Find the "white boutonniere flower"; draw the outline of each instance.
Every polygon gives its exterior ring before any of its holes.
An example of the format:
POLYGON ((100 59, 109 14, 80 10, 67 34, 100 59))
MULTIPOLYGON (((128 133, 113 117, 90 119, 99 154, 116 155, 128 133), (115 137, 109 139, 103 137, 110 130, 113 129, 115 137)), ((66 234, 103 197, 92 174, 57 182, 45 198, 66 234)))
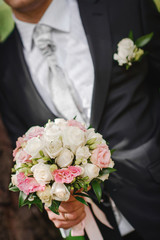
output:
POLYGON ((116 52, 113 56, 114 60, 118 61, 119 66, 121 66, 125 65, 126 69, 128 70, 130 66, 131 66, 133 62, 136 62, 141 60, 143 55, 147 52, 140 48, 143 47, 151 40, 153 36, 153 32, 149 34, 143 36, 139 38, 134 42, 133 38, 133 34, 131 30, 128 38, 125 38, 120 41, 117 46, 117 54, 116 52))

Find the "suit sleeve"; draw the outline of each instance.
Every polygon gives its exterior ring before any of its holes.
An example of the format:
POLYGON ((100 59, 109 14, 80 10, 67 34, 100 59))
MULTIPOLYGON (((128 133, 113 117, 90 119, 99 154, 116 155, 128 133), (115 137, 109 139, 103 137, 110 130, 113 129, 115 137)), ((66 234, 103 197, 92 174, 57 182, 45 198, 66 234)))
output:
POLYGON ((141 7, 142 19, 142 23, 144 34, 149 34, 147 33, 153 32, 154 34, 153 38, 147 46, 148 55, 149 61, 149 73, 150 81, 155 85, 158 87, 160 87, 160 14, 156 8, 155 4, 154 4, 153 0, 141 0, 141 7))

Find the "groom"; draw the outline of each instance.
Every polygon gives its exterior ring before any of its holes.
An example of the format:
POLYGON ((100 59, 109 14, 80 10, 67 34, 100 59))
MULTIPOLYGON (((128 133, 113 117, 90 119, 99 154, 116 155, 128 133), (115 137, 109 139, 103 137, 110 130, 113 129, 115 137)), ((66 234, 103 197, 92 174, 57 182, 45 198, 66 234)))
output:
MULTIPOLYGON (((47 56, 42 54, 42 48, 37 47, 34 35, 37 23, 48 26, 51 30, 51 39, 54 43, 54 53, 56 64, 60 70, 65 86, 75 105, 77 110, 85 121, 97 129, 110 144, 110 148, 116 148, 113 158, 117 172, 112 174, 103 189, 104 201, 100 205, 116 230, 109 230, 101 226, 104 239, 132 239, 158 240, 160 235, 160 110, 160 98, 158 88, 160 84, 160 17, 151 0, 66 0, 6 0, 13 10, 16 26, 6 42, 0 45, 0 108, 4 123, 14 145, 18 136, 23 135, 28 128, 34 125, 44 125, 47 120, 67 115, 67 111, 71 106, 66 107, 64 112, 56 104, 58 95, 52 96, 55 88, 59 90, 58 83, 54 80, 59 77, 49 69, 47 56), (128 70, 124 66, 120 66, 113 58, 114 53, 117 52, 117 45, 122 39, 127 38, 130 30, 133 30, 134 40, 148 33, 154 32, 154 37, 146 47, 148 54, 143 56, 141 60, 132 64, 128 70), (107 196, 112 200, 112 208, 115 213, 119 231, 113 219, 107 196)), ((81 221, 85 216, 84 207, 72 197, 71 201, 60 206, 60 216, 49 213, 50 219, 60 228, 69 228, 81 221)))

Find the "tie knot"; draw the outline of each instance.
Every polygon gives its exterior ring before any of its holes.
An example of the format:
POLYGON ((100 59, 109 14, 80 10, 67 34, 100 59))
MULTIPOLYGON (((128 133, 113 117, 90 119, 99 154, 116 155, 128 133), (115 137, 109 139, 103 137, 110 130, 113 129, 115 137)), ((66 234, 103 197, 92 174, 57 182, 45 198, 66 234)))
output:
POLYGON ((52 28, 46 25, 38 24, 35 28, 33 34, 33 39, 36 46, 37 46, 44 56, 48 57, 49 56, 55 51, 55 46, 52 40, 51 41, 51 36, 52 28))

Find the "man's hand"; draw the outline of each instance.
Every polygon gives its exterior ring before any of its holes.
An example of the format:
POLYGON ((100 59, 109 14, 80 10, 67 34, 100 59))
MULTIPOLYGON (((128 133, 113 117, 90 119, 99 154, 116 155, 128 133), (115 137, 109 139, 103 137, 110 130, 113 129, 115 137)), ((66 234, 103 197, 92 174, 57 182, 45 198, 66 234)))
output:
POLYGON ((55 214, 50 210, 47 207, 46 210, 47 212, 50 220, 54 223, 57 228, 62 228, 67 229, 72 227, 76 225, 82 221, 85 218, 86 214, 84 208, 84 204, 83 204, 75 199, 72 195, 69 200, 66 202, 62 202, 59 208, 59 211, 60 215, 55 214))

